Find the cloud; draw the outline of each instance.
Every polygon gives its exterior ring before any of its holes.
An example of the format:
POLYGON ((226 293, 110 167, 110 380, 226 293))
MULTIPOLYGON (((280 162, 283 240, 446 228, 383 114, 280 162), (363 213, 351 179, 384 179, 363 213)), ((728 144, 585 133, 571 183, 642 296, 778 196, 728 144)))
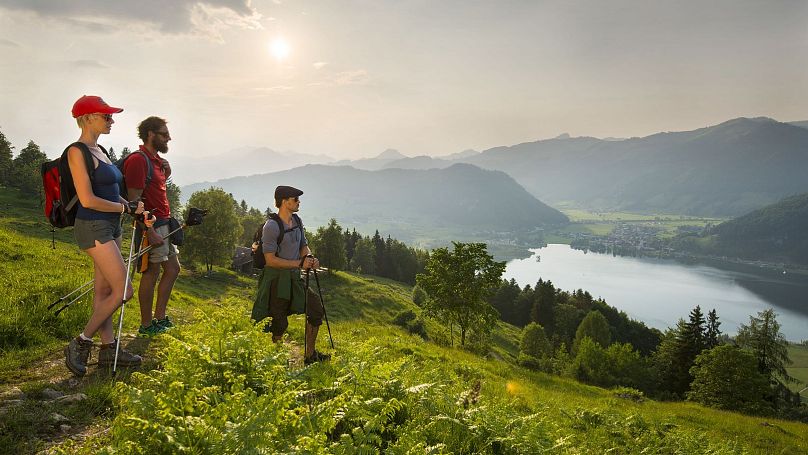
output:
POLYGON ((369 78, 367 71, 363 69, 359 69, 361 70, 347 71, 338 73, 332 78, 333 85, 341 86, 344 85, 360 85, 364 84, 368 82, 369 78))
POLYGON ((307 83, 306 86, 311 87, 331 87, 357 85, 365 85, 370 79, 367 71, 363 69, 359 69, 357 70, 347 71, 331 74, 321 80, 307 83))
POLYGON ((2 0, 0 8, 34 12, 44 17, 85 25, 106 24, 105 33, 111 27, 120 28, 139 23, 150 24, 162 33, 171 34, 199 34, 221 40, 220 30, 232 27, 249 28, 260 28, 261 15, 251 5, 250 0, 142 0, 138 2, 99 0, 43 0, 32 2, 28 0, 2 0))
POLYGON ((77 68, 85 68, 106 69, 110 67, 103 63, 96 60, 74 60, 69 62, 70 65, 77 68))
POLYGON ((328 65, 328 63, 326 62, 315 62, 313 65, 314 68, 318 70, 319 70, 328 65))
POLYGON ((254 88, 254 90, 259 92, 266 93, 270 93, 274 92, 283 91, 293 90, 295 86, 277 85, 279 86, 265 87, 258 87, 254 88))
POLYGON ((0 39, 0 46, 19 48, 21 47, 18 43, 5 39, 0 39))

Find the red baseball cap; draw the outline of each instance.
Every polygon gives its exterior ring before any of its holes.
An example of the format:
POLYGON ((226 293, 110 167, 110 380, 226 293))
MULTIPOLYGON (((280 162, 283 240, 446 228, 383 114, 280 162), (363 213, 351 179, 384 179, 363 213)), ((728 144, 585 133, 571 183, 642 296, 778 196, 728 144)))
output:
POLYGON ((123 112, 123 109, 109 106, 101 97, 84 95, 75 102, 72 109, 72 116, 76 118, 84 115, 97 113, 106 114, 111 114, 123 112))

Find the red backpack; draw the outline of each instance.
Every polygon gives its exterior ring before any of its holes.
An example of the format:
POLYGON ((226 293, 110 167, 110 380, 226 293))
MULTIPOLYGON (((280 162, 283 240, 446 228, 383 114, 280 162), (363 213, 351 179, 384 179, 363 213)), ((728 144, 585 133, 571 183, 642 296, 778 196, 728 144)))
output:
MULTIPOLYGON (((53 227, 62 228, 73 226, 78 208, 78 198, 70 170, 67 155, 68 150, 74 146, 79 148, 82 152, 88 175, 92 183, 95 168, 93 164, 93 158, 87 145, 81 142, 75 142, 66 148, 60 157, 55 160, 46 162, 41 165, 45 202, 44 207, 45 215, 53 227)), ((99 145, 102 151, 109 156, 106 150, 99 145)))

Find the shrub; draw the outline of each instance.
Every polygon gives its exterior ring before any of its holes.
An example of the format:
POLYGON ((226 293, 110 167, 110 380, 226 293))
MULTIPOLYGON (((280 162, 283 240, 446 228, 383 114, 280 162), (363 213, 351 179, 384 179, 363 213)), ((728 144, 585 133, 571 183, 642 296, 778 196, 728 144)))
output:
POLYGON ((768 378, 758 370, 758 363, 754 355, 735 346, 727 345, 720 345, 697 356, 695 364, 691 369, 694 379, 691 385, 691 389, 687 394, 687 399, 712 407, 728 410, 738 411, 751 414, 769 414, 772 410, 770 405, 764 398, 771 395, 768 378))

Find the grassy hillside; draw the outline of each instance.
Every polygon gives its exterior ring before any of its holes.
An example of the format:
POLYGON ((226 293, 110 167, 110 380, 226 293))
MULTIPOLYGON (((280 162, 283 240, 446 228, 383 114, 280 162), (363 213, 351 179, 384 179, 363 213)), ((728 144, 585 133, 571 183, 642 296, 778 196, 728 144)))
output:
MULTIPOLYGON (((114 386, 108 375, 91 367, 92 373, 80 381, 71 380, 62 364, 60 349, 66 339, 78 332, 87 315, 86 302, 71 309, 59 318, 48 317, 42 307, 88 277, 87 262, 63 232, 53 252, 47 233, 37 223, 36 205, 3 189, 0 201, 4 210, 0 226, 0 252, 4 258, 27 252, 2 271, 0 285, 10 300, 0 301, 4 334, 21 325, 31 341, 16 344, 4 335, 0 416, 0 447, 11 453, 31 453, 48 447, 52 453, 114 453, 238 453, 243 452, 384 453, 805 453, 808 449, 808 425, 717 411, 687 403, 663 403, 643 399, 633 392, 606 390, 516 367, 511 360, 516 351, 518 330, 501 324, 496 330, 493 353, 483 357, 460 348, 445 346, 446 330, 435 322, 426 322, 428 341, 390 323, 399 312, 419 310, 410 300, 411 288, 388 280, 342 273, 321 278, 336 348, 332 362, 301 369, 302 317, 292 317, 287 343, 276 345, 248 320, 254 281, 220 269, 210 279, 185 271, 180 278, 170 307, 181 327, 148 343, 127 338, 129 348, 146 354, 148 360, 140 372, 122 375, 114 386), (82 391, 88 399, 73 403, 47 399, 47 388, 70 394, 82 391), (17 404, 6 398, 14 385, 26 395, 17 404), (69 419, 67 424, 54 420, 53 412, 69 419)), ((125 332, 131 333, 137 325, 135 305, 128 305, 125 332)), ((329 350, 324 326, 318 349, 329 350)))

